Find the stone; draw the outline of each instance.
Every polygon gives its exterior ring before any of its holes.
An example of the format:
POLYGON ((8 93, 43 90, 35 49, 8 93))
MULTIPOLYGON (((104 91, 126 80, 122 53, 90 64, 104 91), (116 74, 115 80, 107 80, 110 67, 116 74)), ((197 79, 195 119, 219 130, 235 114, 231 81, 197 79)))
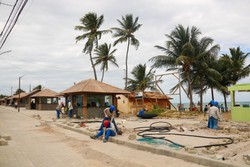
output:
POLYGON ((4 138, 0 138, 0 146, 3 146, 8 145, 8 140, 7 142, 4 138))
POLYGON ((130 134, 128 137, 129 140, 135 140, 136 138, 136 134, 130 134))
POLYGON ((2 138, 6 140, 11 140, 11 136, 7 135, 1 135, 1 139, 2 138))

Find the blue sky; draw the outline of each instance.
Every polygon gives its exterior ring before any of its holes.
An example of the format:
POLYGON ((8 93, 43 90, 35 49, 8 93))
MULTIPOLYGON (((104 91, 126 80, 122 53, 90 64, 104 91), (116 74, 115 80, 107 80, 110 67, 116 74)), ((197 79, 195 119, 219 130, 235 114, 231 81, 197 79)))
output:
MULTIPOLYGON (((214 39, 214 44, 219 44, 221 48, 219 55, 225 53, 229 53, 229 48, 239 46, 245 53, 250 51, 250 12, 249 8, 250 4, 250 0, 243 0, 239 1, 233 0, 188 0, 170 0, 166 1, 162 0, 155 1, 151 0, 129 0, 125 1, 111 0, 70 0, 45 0, 41 1, 35 0, 30 0, 24 9, 15 27, 0 52, 0 53, 9 50, 12 52, 0 55, 0 81, 0 94, 5 94, 9 95, 18 88, 18 78, 22 75, 21 84, 21 88, 26 91, 40 84, 44 87, 59 92, 64 90, 71 86, 76 82, 86 79, 93 78, 93 74, 88 55, 82 53, 82 51, 85 41, 76 43, 75 37, 82 33, 74 30, 75 26, 80 24, 79 19, 89 12, 94 12, 99 15, 103 14, 104 18, 103 29, 119 26, 117 20, 123 16, 131 13, 135 17, 139 17, 139 23, 143 25, 135 35, 140 42, 138 50, 131 46, 129 54, 129 72, 136 65, 145 63, 150 67, 149 59, 154 56, 161 54, 162 52, 153 46, 158 45, 163 46, 166 39, 165 34, 169 34, 179 23, 186 27, 195 26, 199 28, 203 36, 208 36, 214 39)), ((118 49, 115 55, 120 68, 110 66, 110 71, 105 74, 104 82, 108 83, 121 88, 125 87, 123 77, 124 77, 126 43, 117 45, 114 49, 118 49)), ((0 28, 2 29, 12 8, 0 4, 0 28)), ((164 77, 163 89, 167 95, 169 90, 178 82, 170 77, 164 77)), ((104 35, 99 43, 112 43, 114 40, 111 35, 104 35)), ((15 0, 1 0, 2 3, 14 4, 15 0)), ((238 83, 250 83, 250 77, 243 79, 238 83)), ((209 101, 211 97, 209 91, 204 97, 204 101, 209 101)), ((239 97, 243 102, 246 98, 250 99, 248 94, 239 97)), ((173 102, 178 102, 179 96, 173 96, 173 102)), ((155 74, 163 74, 165 70, 157 70, 155 74)), ((220 94, 216 92, 216 99, 223 99, 220 94)), ((99 80, 101 77, 100 67, 97 67, 99 80)), ((182 101, 187 102, 187 100, 183 92, 182 101)), ((194 95, 195 102, 199 100, 197 95, 194 95)), ((247 58, 246 64, 250 64, 250 58, 247 58)))

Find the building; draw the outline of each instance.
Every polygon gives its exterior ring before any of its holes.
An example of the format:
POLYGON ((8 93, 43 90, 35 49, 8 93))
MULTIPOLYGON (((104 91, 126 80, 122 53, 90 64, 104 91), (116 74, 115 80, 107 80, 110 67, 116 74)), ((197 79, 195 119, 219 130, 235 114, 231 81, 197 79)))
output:
POLYGON ((241 94, 239 93, 246 92, 250 95, 250 84, 240 84, 229 87, 228 90, 230 91, 231 101, 231 110, 232 120, 235 121, 246 121, 250 122, 250 98, 246 99, 246 101, 249 101, 244 104, 241 104, 237 103, 237 100, 238 96, 236 96, 241 94))
POLYGON ((100 117, 101 113, 102 113, 103 109, 111 105, 114 105, 119 108, 119 106, 117 106, 117 100, 116 95, 119 94, 128 94, 131 92, 116 87, 93 79, 87 79, 89 80, 84 80, 61 92, 59 93, 64 95, 66 99, 71 101, 73 105, 74 109, 73 110, 73 114, 78 118, 82 117, 87 118, 91 118, 100 117))
POLYGON ((44 89, 31 96, 31 98, 34 98, 34 101, 31 101, 31 106, 34 106, 34 109, 39 110, 55 110, 58 104, 58 93, 53 91, 49 89, 44 89))

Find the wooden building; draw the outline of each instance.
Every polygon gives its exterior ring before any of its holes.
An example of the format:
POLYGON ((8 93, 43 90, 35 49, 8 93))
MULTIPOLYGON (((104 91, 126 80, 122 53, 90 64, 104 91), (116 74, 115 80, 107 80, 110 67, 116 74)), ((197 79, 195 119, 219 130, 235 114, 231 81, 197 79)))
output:
POLYGON ((59 93, 62 94, 66 97, 66 100, 70 100, 72 102, 74 109, 73 108, 73 113, 77 118, 80 117, 89 118, 100 117, 101 113, 103 109, 111 105, 115 105, 117 108, 117 100, 116 95, 119 94, 127 94, 131 93, 127 91, 96 80, 92 79, 87 79, 89 80, 84 80, 65 90, 59 93))
POLYGON ((35 102, 31 101, 31 103, 35 103, 30 105, 33 106, 34 104, 35 109, 38 110, 55 110, 58 104, 58 93, 53 91, 49 89, 44 89, 31 96, 31 98, 34 98, 35 100, 35 102))

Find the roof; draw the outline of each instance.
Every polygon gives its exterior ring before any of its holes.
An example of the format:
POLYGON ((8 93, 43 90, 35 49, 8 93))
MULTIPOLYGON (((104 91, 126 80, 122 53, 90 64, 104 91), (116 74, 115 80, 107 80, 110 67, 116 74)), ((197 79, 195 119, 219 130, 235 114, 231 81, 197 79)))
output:
POLYGON ((245 92, 250 91, 250 84, 236 84, 238 85, 234 85, 228 88, 229 91, 247 91, 245 92))
MULTIPOLYGON (((19 98, 19 94, 15 94, 17 95, 13 95, 12 97, 9 98, 12 99, 18 99, 19 98)), ((28 93, 22 92, 20 94, 20 98, 22 98, 26 97, 26 94, 28 93)))
POLYGON ((49 89, 44 89, 39 92, 31 96, 32 97, 57 97, 58 95, 58 93, 53 91, 49 89))
MULTIPOLYGON (((157 99, 172 99, 172 98, 166 95, 165 95, 158 91, 154 92, 144 92, 144 98, 157 99)), ((134 91, 133 94, 132 92, 129 96, 133 98, 137 97, 136 96, 134 91)))
POLYGON ((130 92, 119 88, 102 82, 92 79, 87 79, 89 80, 84 80, 63 91, 59 93, 61 94, 78 93, 90 93, 113 94, 129 94, 130 92))
POLYGON ((36 90, 33 90, 25 95, 27 96, 25 97, 30 96, 42 90, 38 89, 34 89, 36 90))

